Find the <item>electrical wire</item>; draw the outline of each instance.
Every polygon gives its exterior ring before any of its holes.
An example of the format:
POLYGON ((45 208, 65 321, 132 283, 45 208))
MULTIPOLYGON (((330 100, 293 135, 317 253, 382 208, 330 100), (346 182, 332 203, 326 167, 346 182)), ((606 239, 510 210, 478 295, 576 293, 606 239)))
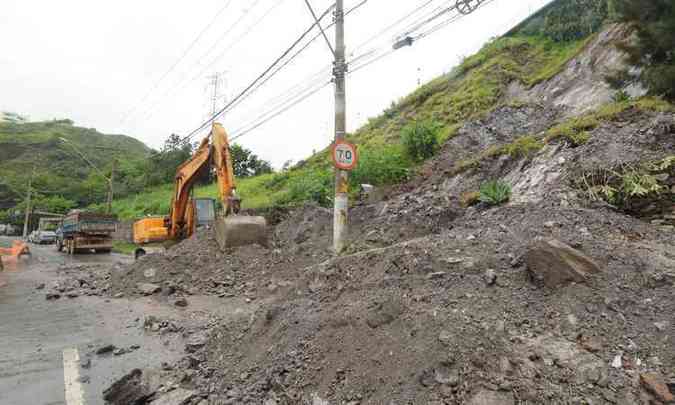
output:
POLYGON ((137 109, 141 105, 146 101, 151 94, 155 91, 168 75, 172 73, 175 69, 184 59, 199 41, 206 32, 213 26, 220 16, 229 6, 232 2, 232 0, 227 0, 224 6, 217 12, 213 18, 198 34, 183 52, 181 55, 160 78, 154 84, 151 88, 136 106, 129 110, 122 119, 121 122, 125 122, 137 109))
MULTIPOLYGON (((282 114, 313 95, 331 83, 333 81, 328 81, 317 87, 299 95, 291 97, 279 105, 276 110, 274 108, 267 111, 251 122, 234 131, 232 140, 238 139, 249 133, 282 114)), ((387 50, 382 52, 360 64, 350 69, 347 75, 351 75, 389 56, 399 50, 392 47, 387 50)), ((434 26, 415 37, 418 41, 436 32, 450 24, 466 16, 467 14, 458 13, 449 19, 434 26)), ((349 62, 351 66, 355 61, 378 52, 376 51, 370 51, 362 55, 356 57, 349 62)), ((486 0, 479 5, 475 10, 494 1, 495 0, 486 0)), ((448 13, 445 10, 443 14, 448 13)))
POLYGON ((323 13, 317 21, 316 21, 288 48, 268 67, 250 84, 231 101, 224 107, 215 114, 192 131, 184 138, 180 141, 183 143, 191 139, 200 131, 221 115, 240 99, 244 96, 271 71, 287 56, 288 56, 295 47, 305 39, 305 38, 332 9, 332 5, 323 13))
MULTIPOLYGON (((163 92, 161 96, 156 99, 144 112, 143 120, 148 121, 156 111, 156 108, 171 94, 181 90, 202 76, 209 67, 201 70, 199 74, 195 76, 188 76, 187 72, 182 75, 174 85, 170 86, 163 92), (186 77, 192 77, 185 81, 186 77)), ((208 56, 220 43, 220 41, 229 35, 245 18, 250 12, 261 0, 256 0, 252 6, 245 10, 238 20, 224 32, 202 57, 197 59, 190 69, 192 69, 199 63, 198 61, 208 56)), ((282 0, 273 4, 273 6, 264 13, 264 15, 253 24, 241 35, 235 40, 230 43, 229 47, 234 46, 239 41, 249 34, 264 18, 268 16, 270 12, 283 2, 282 0)))

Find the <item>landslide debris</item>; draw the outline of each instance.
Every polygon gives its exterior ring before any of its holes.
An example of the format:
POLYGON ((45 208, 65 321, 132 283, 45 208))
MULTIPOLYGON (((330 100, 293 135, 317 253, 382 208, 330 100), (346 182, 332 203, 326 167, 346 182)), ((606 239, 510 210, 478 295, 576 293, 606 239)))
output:
MULTIPOLYGON (((675 234, 673 225, 675 172, 669 168, 652 173, 661 191, 644 193, 644 209, 626 210, 608 200, 593 198, 593 187, 580 187, 583 173, 669 161, 675 150, 675 113, 650 99, 613 104, 602 110, 579 117, 571 106, 543 99, 541 104, 512 103, 464 124, 415 177, 380 201, 357 204, 351 211, 351 245, 343 256, 330 255, 331 211, 315 206, 300 207, 280 220, 272 230, 271 248, 252 246, 221 252, 209 232, 200 233, 163 254, 146 256, 134 264, 117 267, 80 285, 101 285, 109 295, 143 296, 138 284, 153 284, 153 297, 219 296, 224 305, 238 299, 252 308, 246 315, 224 318, 186 337, 185 356, 179 363, 162 367, 163 378, 173 384, 151 390, 156 401, 177 399, 187 404, 490 404, 654 404, 671 402, 675 383, 675 346, 672 341, 675 324, 675 234), (466 203, 461 196, 478 191, 482 183, 499 178, 512 186, 511 203, 492 208, 480 202, 466 203)), ((571 61, 562 76, 591 67, 571 61)), ((161 330, 161 323, 152 321, 149 330, 161 330)), ((141 381, 137 371, 125 380, 141 381)))

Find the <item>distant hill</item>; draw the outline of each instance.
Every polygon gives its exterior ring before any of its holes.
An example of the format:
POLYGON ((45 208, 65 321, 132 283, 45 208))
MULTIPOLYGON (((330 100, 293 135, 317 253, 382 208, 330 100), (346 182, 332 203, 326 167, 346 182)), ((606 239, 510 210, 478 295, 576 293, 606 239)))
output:
POLYGON ((20 120, 0 120, 0 209, 7 209, 23 201, 29 180, 34 169, 34 187, 38 192, 36 199, 44 205, 41 209, 65 210, 70 206, 82 206, 103 201, 106 192, 105 180, 101 174, 96 172, 78 153, 82 154, 105 174, 109 175, 113 159, 117 159, 119 168, 116 195, 123 196, 129 193, 134 186, 129 181, 132 177, 142 177, 142 171, 136 170, 152 151, 143 143, 129 136, 103 134, 94 129, 75 126, 71 120, 58 120, 39 122, 24 122, 20 120))

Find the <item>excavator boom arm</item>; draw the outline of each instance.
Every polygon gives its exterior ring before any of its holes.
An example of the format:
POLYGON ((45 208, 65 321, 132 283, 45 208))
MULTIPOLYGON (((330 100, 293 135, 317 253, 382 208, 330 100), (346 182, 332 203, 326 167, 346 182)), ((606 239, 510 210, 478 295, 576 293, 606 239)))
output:
POLYGON ((213 161, 217 176, 217 181, 219 193, 219 197, 223 205, 223 210, 226 214, 237 213, 239 209, 238 202, 235 195, 236 186, 235 183, 233 166, 229 148, 229 142, 227 134, 225 130, 221 124, 214 123, 212 131, 213 161))
POLYGON ((188 213, 189 215, 190 193, 199 173, 208 166, 211 155, 209 140, 209 136, 203 140, 191 159, 180 166, 177 171, 175 178, 174 194, 172 200, 171 211, 169 216, 168 233, 170 239, 181 239, 190 234, 188 213))

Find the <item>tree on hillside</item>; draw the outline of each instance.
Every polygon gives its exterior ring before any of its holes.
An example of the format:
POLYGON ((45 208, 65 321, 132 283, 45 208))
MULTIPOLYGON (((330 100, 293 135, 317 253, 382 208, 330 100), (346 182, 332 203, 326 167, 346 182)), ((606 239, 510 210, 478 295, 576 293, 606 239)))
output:
POLYGON ((150 160, 148 179, 148 185, 159 185, 173 182, 177 168, 191 157, 193 150, 192 144, 183 142, 179 135, 175 134, 171 134, 165 141, 162 150, 151 155, 150 160))
POLYGON ((16 113, 10 112, 4 112, 0 113, 0 121, 4 121, 12 123, 16 123, 18 124, 27 122, 27 118, 26 117, 16 113))
POLYGON ((237 144, 230 145, 230 152, 233 163, 233 168, 235 177, 240 177, 240 178, 253 176, 270 173, 273 171, 270 163, 261 159, 251 151, 237 144))
POLYGON ((624 76, 630 79, 638 79, 647 85, 651 94, 663 96, 671 100, 675 100, 675 0, 613 0, 611 5, 619 19, 632 25, 637 35, 637 40, 631 43, 620 44, 620 48, 628 54, 628 62, 632 65, 642 67, 641 72, 636 73, 624 72, 624 76))

